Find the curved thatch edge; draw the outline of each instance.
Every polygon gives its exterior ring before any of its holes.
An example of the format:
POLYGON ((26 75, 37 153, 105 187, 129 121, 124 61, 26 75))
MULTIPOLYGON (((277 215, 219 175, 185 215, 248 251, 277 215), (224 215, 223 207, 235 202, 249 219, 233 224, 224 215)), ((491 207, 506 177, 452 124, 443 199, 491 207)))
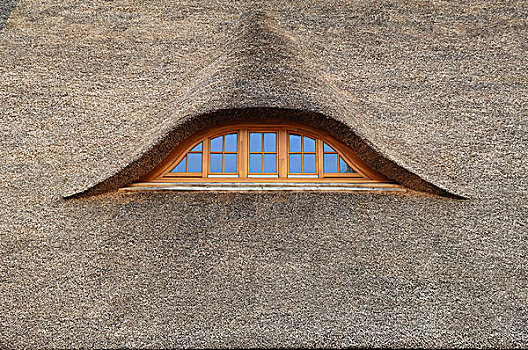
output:
POLYGON ((120 171, 109 176, 100 182, 81 191, 65 195, 65 198, 77 198, 90 196, 116 190, 133 182, 152 169, 164 159, 172 149, 182 141, 196 132, 209 126, 222 123, 249 120, 267 120, 271 119, 296 122, 305 124, 325 131, 344 142, 355 150, 370 167, 410 189, 442 196, 457 198, 465 198, 457 194, 449 191, 425 180, 421 177, 406 169, 387 157, 381 152, 370 146, 368 142, 361 137, 347 125, 335 119, 316 112, 274 108, 244 108, 242 109, 229 109, 219 110, 209 113, 197 115, 191 118, 185 118, 177 125, 163 135, 145 152, 120 171))

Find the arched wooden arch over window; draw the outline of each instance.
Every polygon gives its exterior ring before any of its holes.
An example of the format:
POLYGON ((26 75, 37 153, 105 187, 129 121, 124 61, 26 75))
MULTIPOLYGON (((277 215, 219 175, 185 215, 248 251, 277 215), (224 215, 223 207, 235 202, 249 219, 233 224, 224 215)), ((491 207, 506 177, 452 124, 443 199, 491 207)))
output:
POLYGON ((165 159, 154 169, 142 178, 125 189, 131 190, 150 189, 179 189, 184 190, 201 189, 237 189, 242 190, 291 189, 295 190, 314 189, 321 190, 374 189, 403 190, 400 186, 370 168, 353 150, 324 132, 308 127, 290 123, 245 123, 220 127, 200 132, 173 149, 165 159))

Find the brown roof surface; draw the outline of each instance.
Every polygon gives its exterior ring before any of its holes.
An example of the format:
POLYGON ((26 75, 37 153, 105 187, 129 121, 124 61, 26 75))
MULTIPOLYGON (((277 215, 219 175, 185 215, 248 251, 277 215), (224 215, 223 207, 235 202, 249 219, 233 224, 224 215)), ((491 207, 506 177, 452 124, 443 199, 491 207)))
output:
POLYGON ((264 4, 247 1, 25 1, 0 4, 0 199, 0 343, 11 347, 220 346, 528 346, 527 220, 528 214, 528 6, 526 2, 376 1, 372 2, 272 1, 264 4), (117 193, 114 189, 147 172, 178 142, 203 126, 250 115, 298 120, 325 129, 357 149, 372 166, 412 188, 469 197, 463 201, 410 191, 406 194, 343 193, 193 193, 117 193), (66 200, 66 196, 95 188, 106 194, 66 200))

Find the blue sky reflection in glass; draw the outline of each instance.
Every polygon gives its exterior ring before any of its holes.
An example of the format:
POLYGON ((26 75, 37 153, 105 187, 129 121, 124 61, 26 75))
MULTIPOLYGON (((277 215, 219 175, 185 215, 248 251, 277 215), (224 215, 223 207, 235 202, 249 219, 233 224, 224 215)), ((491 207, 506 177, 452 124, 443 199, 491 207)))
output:
POLYGON ((325 142, 323 146, 323 150, 324 172, 327 173, 356 173, 352 167, 331 147, 327 144, 325 142))
POLYGON ((187 153, 182 159, 171 171, 171 173, 202 173, 202 161, 203 159, 202 142, 200 142, 187 153))
POLYGON ((219 174, 237 174, 238 170, 238 133, 232 133, 230 134, 223 135, 210 139, 210 157, 209 172, 219 174))
POLYGON ((277 132, 249 132, 249 174, 278 174, 277 169, 277 132))
POLYGON ((290 133, 288 139, 288 149, 289 173, 294 174, 317 174, 316 157, 316 140, 310 137, 298 134, 290 133))

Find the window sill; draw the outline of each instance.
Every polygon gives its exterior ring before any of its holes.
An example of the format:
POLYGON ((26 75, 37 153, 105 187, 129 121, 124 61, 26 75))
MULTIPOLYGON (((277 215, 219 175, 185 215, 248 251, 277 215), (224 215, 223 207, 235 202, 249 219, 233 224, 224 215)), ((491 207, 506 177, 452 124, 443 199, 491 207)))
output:
POLYGON ((217 183, 194 183, 190 182, 170 183, 151 183, 135 183, 127 187, 121 188, 120 191, 215 191, 239 191, 243 192, 250 191, 389 191, 406 192, 404 188, 398 185, 385 183, 295 183, 282 183, 278 182, 272 183, 249 183, 245 182, 217 183))

